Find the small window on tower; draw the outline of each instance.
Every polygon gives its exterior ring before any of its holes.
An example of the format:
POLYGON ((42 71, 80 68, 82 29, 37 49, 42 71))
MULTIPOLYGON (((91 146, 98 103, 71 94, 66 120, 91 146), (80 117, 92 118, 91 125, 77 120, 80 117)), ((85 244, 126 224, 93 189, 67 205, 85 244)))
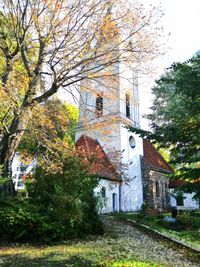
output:
POLYGON ((96 115, 99 117, 103 115, 103 97, 101 95, 97 95, 96 100, 96 115))
POLYGON ((130 118, 130 97, 128 93, 126 95, 126 117, 129 118, 130 118))

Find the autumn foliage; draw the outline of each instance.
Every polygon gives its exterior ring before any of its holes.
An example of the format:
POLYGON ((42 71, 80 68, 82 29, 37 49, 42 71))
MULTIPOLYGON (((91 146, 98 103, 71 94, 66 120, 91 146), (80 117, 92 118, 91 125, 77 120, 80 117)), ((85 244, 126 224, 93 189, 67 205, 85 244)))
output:
POLYGON ((103 77, 110 77, 115 74, 110 72, 109 67, 120 61, 139 69, 147 66, 146 62, 152 59, 158 51, 158 41, 159 30, 156 25, 161 14, 158 9, 145 10, 144 6, 126 1, 72 0, 74 1, 18 0, 11 1, 3 0, 0 5, 0 76, 1 80, 0 85, 1 110, 0 115, 0 131, 1 135, 0 148, 0 162, 4 167, 4 175, 10 175, 10 164, 24 134, 28 129, 30 119, 37 119, 35 110, 43 108, 42 104, 55 94, 62 88, 71 94, 76 98, 76 94, 79 90, 80 82, 93 80, 98 81, 103 77))

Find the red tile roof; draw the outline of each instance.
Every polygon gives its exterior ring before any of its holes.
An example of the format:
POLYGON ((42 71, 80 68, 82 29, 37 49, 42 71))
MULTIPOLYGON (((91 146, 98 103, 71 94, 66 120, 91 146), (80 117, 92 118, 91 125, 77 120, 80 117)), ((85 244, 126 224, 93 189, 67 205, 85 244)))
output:
POLYGON ((170 188, 175 188, 180 187, 186 184, 186 181, 180 180, 172 180, 171 182, 170 180, 169 187, 170 188))
POLYGON ((143 144, 144 156, 145 162, 151 167, 153 167, 160 170, 165 172, 172 173, 173 171, 173 170, 170 166, 161 155, 158 151, 149 141, 145 140, 143 140, 143 144))
POLYGON ((171 180, 169 184, 169 188, 173 188, 182 187, 182 186, 190 184, 190 183, 195 184, 200 184, 200 178, 198 178, 198 179, 190 181, 186 180, 176 179, 178 180, 171 180))
POLYGON ((120 179, 119 175, 110 161, 107 156, 103 149, 97 140, 95 140, 87 136, 83 135, 75 142, 76 149, 80 155, 89 160, 89 165, 90 163, 89 169, 90 167, 89 172, 93 174, 98 174, 100 177, 115 181, 120 181, 120 179))

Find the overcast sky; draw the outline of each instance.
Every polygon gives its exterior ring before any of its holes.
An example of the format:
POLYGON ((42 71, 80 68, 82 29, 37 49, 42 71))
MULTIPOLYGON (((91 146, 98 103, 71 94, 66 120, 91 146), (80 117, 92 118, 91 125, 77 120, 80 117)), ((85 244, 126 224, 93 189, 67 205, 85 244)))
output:
MULTIPOLYGON (((200 49, 200 0, 139 0, 143 3, 150 3, 154 5, 160 4, 164 12, 164 16, 162 22, 166 36, 170 32, 166 45, 170 47, 168 51, 164 56, 160 57, 157 63, 157 71, 155 75, 151 79, 151 84, 148 81, 149 87, 140 88, 140 100, 141 114, 148 112, 148 106, 150 106, 152 97, 150 94, 150 88, 153 84, 153 80, 158 77, 163 73, 165 68, 169 67, 173 62, 184 61, 190 58, 196 52, 200 49)), ((146 121, 142 120, 142 127, 145 127, 145 122, 146 121)))
MULTIPOLYGON (((158 59, 157 64, 157 71, 154 76, 152 76, 150 81, 145 78, 147 82, 148 86, 140 85, 140 114, 148 113, 148 107, 151 106, 152 100, 152 95, 150 94, 151 88, 153 85, 153 81, 157 78, 163 73, 165 68, 169 67, 173 62, 182 61, 190 58, 196 52, 200 49, 200 0, 138 0, 145 5, 148 4, 158 5, 160 4, 164 12, 164 15, 162 23, 166 35, 170 34, 166 42, 166 46, 170 48, 167 53, 163 56, 158 59)), ((142 118, 141 123, 142 127, 146 127, 146 122, 142 118)), ((70 99, 68 94, 68 101, 70 99)))
POLYGON ((169 60, 176 61, 181 61, 189 58, 198 50, 200 50, 200 0, 162 0, 161 3, 164 9, 165 14, 163 23, 166 30, 171 33, 170 40, 171 51, 169 53, 169 60))

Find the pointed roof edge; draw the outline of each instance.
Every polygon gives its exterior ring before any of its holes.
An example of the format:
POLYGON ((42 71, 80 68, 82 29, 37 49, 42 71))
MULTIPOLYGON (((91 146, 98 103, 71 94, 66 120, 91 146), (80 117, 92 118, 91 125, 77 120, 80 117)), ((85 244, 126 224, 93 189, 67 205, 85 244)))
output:
POLYGON ((181 178, 177 179, 171 180, 169 184, 169 188, 180 188, 186 186, 184 185, 195 184, 200 184, 200 176, 198 179, 194 180, 190 181, 192 180, 182 180, 181 178))
POLYGON ((111 161, 109 160, 107 155, 102 147, 98 141, 98 140, 92 138, 88 136, 83 134, 78 139, 75 143, 75 146, 78 151, 81 155, 86 157, 86 158, 90 156, 95 156, 96 158, 96 162, 92 165, 91 169, 91 173, 97 174, 100 178, 107 180, 115 181, 117 182, 121 182, 121 180, 120 176, 111 161))
POLYGON ((159 171, 166 173, 172 173, 174 172, 172 168, 166 161, 156 148, 148 141, 144 139, 143 140, 143 149, 144 155, 143 157, 146 163, 152 168, 154 168, 159 171))

